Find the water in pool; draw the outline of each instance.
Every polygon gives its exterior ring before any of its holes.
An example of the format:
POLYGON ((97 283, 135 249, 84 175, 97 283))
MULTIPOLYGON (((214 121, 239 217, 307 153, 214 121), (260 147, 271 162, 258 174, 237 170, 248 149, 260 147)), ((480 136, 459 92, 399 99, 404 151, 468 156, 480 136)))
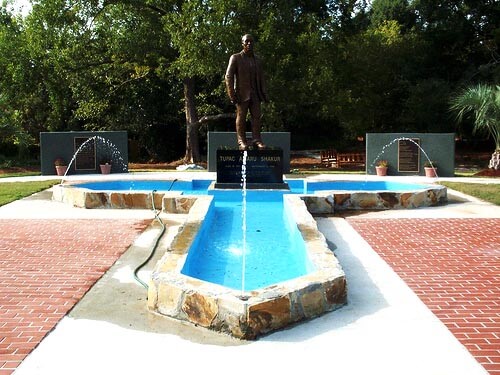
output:
MULTIPOLYGON (((283 204, 282 192, 262 191, 247 191, 247 213, 245 290, 249 291, 305 275, 313 270, 313 265, 307 257, 304 241, 298 229, 290 219, 283 204)), ((242 257, 243 253, 242 218, 242 191, 214 191, 215 203, 205 220, 195 243, 191 248, 182 271, 183 274, 236 289, 241 289, 242 281, 242 257)))
MULTIPOLYGON (((353 181, 339 180, 337 181, 317 181, 307 182, 307 192, 310 194, 320 191, 325 190, 348 191, 371 191, 375 192, 380 191, 410 191, 424 189, 428 188, 428 185, 393 181, 353 181)), ((304 183, 302 179, 301 181, 302 185, 299 182, 299 189, 304 183)))
MULTIPOLYGON (((145 191, 149 192, 153 190, 162 191, 177 191, 186 194, 208 194, 209 187, 213 181, 211 180, 155 180, 113 180, 109 181, 104 181, 90 182, 75 184, 74 186, 92 190, 105 191, 145 191)), ((310 181, 306 184, 303 179, 292 179, 284 181, 289 185, 290 190, 289 193, 310 194, 324 190, 353 191, 404 191, 424 189, 429 187, 428 185, 411 183, 407 183, 392 181, 353 181, 349 180, 325 181, 310 181)))
POLYGON ((111 180, 109 181, 100 181, 75 184, 75 186, 92 190, 105 191, 143 191, 150 192, 154 190, 161 191, 177 191, 192 195, 206 194, 210 184, 214 181, 210 180, 142 180, 111 180))
MULTIPOLYGON (((283 203, 283 194, 313 194, 320 191, 405 191, 425 189, 430 186, 421 184, 412 184, 390 181, 310 181, 306 182, 301 179, 287 179, 290 191, 273 191, 251 190, 247 192, 247 222, 245 254, 246 269, 244 287, 245 291, 253 290, 308 274, 312 269, 312 265, 307 256, 305 244, 295 223, 290 220, 283 203)), ((213 180, 194 180, 190 181, 174 180, 130 180, 112 181, 82 183, 74 186, 88 189, 106 191, 177 191, 186 194, 210 194, 214 196, 213 207, 209 210, 193 245, 189 251, 182 273, 196 278, 226 286, 238 290, 242 290, 242 257, 243 253, 242 210, 243 202, 241 190, 208 190, 213 180)))

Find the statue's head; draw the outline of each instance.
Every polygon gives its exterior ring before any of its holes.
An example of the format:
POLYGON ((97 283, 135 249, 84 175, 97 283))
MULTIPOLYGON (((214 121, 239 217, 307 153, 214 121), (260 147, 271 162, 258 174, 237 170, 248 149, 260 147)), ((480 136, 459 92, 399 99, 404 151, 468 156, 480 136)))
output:
POLYGON ((245 34, 242 38, 242 43, 243 49, 245 53, 249 53, 253 52, 254 40, 254 38, 249 34, 245 34))

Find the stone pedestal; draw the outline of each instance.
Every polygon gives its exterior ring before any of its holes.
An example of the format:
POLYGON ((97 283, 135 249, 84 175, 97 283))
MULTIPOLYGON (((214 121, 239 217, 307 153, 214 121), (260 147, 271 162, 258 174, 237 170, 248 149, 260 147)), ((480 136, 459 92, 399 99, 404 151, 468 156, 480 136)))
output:
MULTIPOLYGON (((288 185, 283 182, 283 151, 280 149, 268 149, 266 150, 251 150, 247 151, 246 169, 246 187, 249 189, 288 189, 288 185)), ((244 156, 244 151, 236 150, 217 150, 217 176, 215 188, 242 189, 242 168, 244 156)))

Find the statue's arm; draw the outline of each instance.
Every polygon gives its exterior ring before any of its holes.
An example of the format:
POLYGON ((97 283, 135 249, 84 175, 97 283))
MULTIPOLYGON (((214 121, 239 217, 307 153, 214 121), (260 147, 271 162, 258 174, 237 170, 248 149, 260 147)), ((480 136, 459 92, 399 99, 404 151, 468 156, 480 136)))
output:
POLYGON ((226 71, 225 80, 227 93, 232 103, 237 103, 238 101, 237 95, 235 91, 235 76, 237 69, 237 65, 236 58, 234 55, 230 57, 229 63, 226 71))
POLYGON ((266 102, 266 103, 270 101, 269 98, 267 90, 267 88, 264 76, 262 76, 261 81, 261 83, 262 93, 264 97, 264 102, 266 102))
POLYGON ((264 102, 269 102, 269 99, 267 91, 267 87, 265 78, 264 71, 261 60, 259 58, 258 63, 258 69, 259 73, 258 76, 261 92, 262 93, 264 102))

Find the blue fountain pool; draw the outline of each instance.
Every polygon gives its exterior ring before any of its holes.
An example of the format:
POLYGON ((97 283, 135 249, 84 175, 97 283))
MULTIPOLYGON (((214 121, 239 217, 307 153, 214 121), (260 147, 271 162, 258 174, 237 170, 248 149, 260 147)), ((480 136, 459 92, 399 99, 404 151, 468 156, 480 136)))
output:
MULTIPOLYGON (((295 222, 291 219, 283 200, 286 195, 301 196, 311 214, 331 214, 338 210, 410 208, 439 204, 443 197, 440 186, 384 180, 333 180, 325 181, 298 179, 285 180, 290 190, 247 190, 245 203, 246 215, 242 214, 243 202, 243 191, 238 189, 212 189, 214 180, 206 179, 180 180, 143 180, 127 179, 77 183, 69 185, 66 195, 83 206, 93 208, 101 206, 113 208, 152 208, 161 207, 165 212, 182 206, 186 214, 195 200, 201 196, 213 196, 213 205, 207 213, 182 268, 182 274, 235 289, 242 289, 249 291, 306 275, 314 269, 306 254, 304 242, 295 222), (242 270, 242 253, 248 256, 244 284, 242 270), (244 216, 247 231, 242 231, 244 216), (242 232, 247 236, 244 245, 242 232)), ((62 200, 67 199, 63 191, 62 200)))
MULTIPOLYGON (((174 191, 189 195, 208 194, 210 186, 214 181, 212 180, 195 180, 116 180, 89 182, 74 184, 71 186, 97 191, 143 191, 150 192, 154 190, 159 191, 174 191)), ((290 193, 304 194, 313 194, 320 191, 330 191, 334 190, 341 191, 409 191, 425 189, 432 185, 425 184, 407 183, 396 181, 384 181, 372 180, 360 181, 344 180, 322 181, 308 181, 301 179, 290 179, 284 181, 289 185, 290 193)))
POLYGON ((236 337, 250 339, 305 319, 310 319, 344 305, 347 300, 346 278, 341 266, 320 232, 312 214, 330 215, 339 210, 370 210, 415 208, 438 205, 446 201, 446 188, 438 185, 372 180, 359 181, 345 180, 316 181, 300 179, 287 179, 289 190, 240 190, 212 189, 214 180, 135 180, 134 179, 62 184, 53 187, 53 199, 87 208, 160 209, 166 214, 182 214, 187 215, 175 238, 164 250, 164 254, 152 274, 148 290, 148 308, 162 315, 231 334, 236 337))
POLYGON ((205 218, 196 240, 189 251, 182 273, 189 276, 235 289, 242 289, 242 258, 244 252, 246 260, 244 290, 248 291, 264 287, 305 275, 315 269, 306 254, 305 244, 295 222, 291 220, 283 203, 283 191, 248 191, 246 195, 246 235, 245 242, 242 234, 243 220, 243 194, 241 190, 234 191, 213 191, 214 204, 205 218))
POLYGON ((185 194, 206 194, 210 185, 213 181, 211 180, 175 180, 120 180, 98 181, 74 184, 73 186, 97 191, 145 191, 150 192, 154 190, 161 191, 179 191, 185 194))
POLYGON ((313 194, 320 191, 367 191, 371 192, 378 191, 409 191, 425 189, 430 185, 411 183, 407 183, 396 181, 385 181, 371 180, 359 181, 345 180, 323 181, 290 180, 289 180, 286 180, 292 192, 299 193, 303 193, 306 187, 306 194, 313 194))
POLYGON ((152 195, 167 194, 162 198, 164 210, 166 200, 176 200, 171 194, 177 192, 179 196, 213 196, 213 205, 208 211, 182 268, 182 274, 234 289, 254 290, 306 275, 314 269, 306 254, 305 246, 296 224, 290 219, 283 203, 283 194, 302 195, 310 213, 330 214, 339 209, 366 209, 413 208, 422 202, 432 204, 437 194, 433 192, 435 185, 429 185, 383 180, 341 180, 315 181, 300 179, 285 180, 291 190, 247 190, 246 195, 246 215, 242 215, 243 199, 243 190, 213 189, 213 180, 205 179, 173 180, 112 180, 74 184, 74 188, 99 192, 96 201, 107 201, 115 205, 119 202, 130 202, 142 195, 145 206, 152 195), (242 253, 248 257, 243 283, 242 266, 242 253), (243 216, 246 222, 245 241, 243 245, 243 216), (103 197, 104 192, 110 192, 108 197, 103 197))

